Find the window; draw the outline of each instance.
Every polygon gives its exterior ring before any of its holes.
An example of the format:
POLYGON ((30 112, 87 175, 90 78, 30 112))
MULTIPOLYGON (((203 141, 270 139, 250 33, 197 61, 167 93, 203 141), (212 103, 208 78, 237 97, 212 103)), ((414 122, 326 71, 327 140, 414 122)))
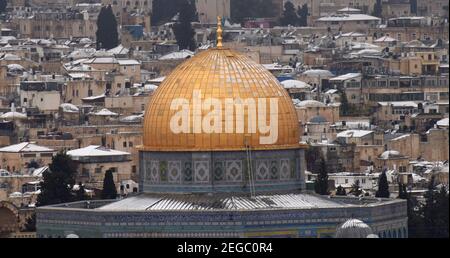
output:
POLYGON ((132 168, 132 173, 136 173, 137 171, 137 169, 135 165, 133 165, 132 168))
POLYGON ((127 142, 125 140, 123 143, 123 147, 126 148, 127 146, 127 142))
POLYGON ((24 97, 23 102, 27 102, 27 98, 25 98, 24 97))
POLYGON ((128 144, 128 145, 130 148, 133 147, 133 142, 130 141, 128 144))
POLYGON ((95 173, 100 174, 98 173, 102 173, 102 169, 100 168, 95 168, 95 173))

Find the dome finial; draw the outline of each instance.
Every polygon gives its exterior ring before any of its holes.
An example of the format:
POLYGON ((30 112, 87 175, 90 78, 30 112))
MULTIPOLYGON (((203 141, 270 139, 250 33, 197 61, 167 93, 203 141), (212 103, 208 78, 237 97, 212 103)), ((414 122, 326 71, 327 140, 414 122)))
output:
POLYGON ((222 26, 222 20, 220 16, 218 16, 217 19, 217 33, 216 31, 217 35, 217 48, 221 48, 223 47, 222 40, 223 39, 222 36, 222 31, 223 33, 222 26))

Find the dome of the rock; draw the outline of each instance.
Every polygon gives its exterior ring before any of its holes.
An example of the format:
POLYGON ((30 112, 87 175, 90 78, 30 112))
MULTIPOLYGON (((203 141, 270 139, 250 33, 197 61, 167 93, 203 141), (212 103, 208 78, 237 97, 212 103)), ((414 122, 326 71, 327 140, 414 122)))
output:
POLYGON ((287 93, 273 75, 262 66, 256 63, 246 56, 232 50, 223 48, 216 48, 199 53, 178 66, 164 81, 155 92, 147 108, 144 125, 144 136, 142 149, 149 151, 202 151, 225 150, 243 150, 247 145, 254 149, 286 149, 299 147, 299 138, 298 119, 293 104, 287 93), (181 98, 188 108, 188 126, 184 132, 173 132, 171 122, 174 117, 181 109, 181 105, 174 110, 174 106, 181 98), (204 127, 194 128, 205 123, 202 119, 213 110, 221 114, 214 132, 205 132, 204 127), (272 132, 272 140, 267 143, 261 142, 261 137, 268 137, 269 133, 260 132, 261 124, 277 126, 276 132, 272 132), (239 106, 244 108, 243 116, 238 115, 237 106, 231 115, 226 113, 227 103, 231 100, 235 104, 239 103, 250 104, 239 106), (210 109, 204 107, 206 99, 214 99, 219 106, 210 106, 210 109), (244 131, 238 131, 237 126, 243 119, 244 131), (269 99, 275 99, 277 103, 275 111, 270 103, 269 99), (195 104, 195 93, 204 104, 195 104), (256 115, 253 125, 249 120, 249 114, 256 115), (201 114, 195 113, 194 108, 202 106, 201 114), (225 129, 229 122, 232 129, 225 129), (274 122, 276 118, 278 124, 271 124, 270 120, 274 122), (256 126, 253 131, 248 126, 256 126), (261 100, 265 106, 261 106, 261 100))

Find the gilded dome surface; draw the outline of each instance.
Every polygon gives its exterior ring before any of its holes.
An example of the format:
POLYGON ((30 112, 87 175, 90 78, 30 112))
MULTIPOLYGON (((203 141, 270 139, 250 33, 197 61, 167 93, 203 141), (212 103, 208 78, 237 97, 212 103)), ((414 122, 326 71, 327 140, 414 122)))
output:
POLYGON ((291 99, 275 77, 263 67, 240 53, 225 48, 215 48, 197 54, 178 66, 164 81, 155 92, 146 110, 144 122, 144 134, 142 150, 153 151, 189 151, 244 150, 248 144, 252 149, 272 149, 299 148, 299 138, 298 119, 291 99), (174 117, 188 107, 186 113, 188 120, 177 120, 176 126, 187 125, 181 132, 172 129, 174 117), (234 103, 248 104, 254 102, 255 105, 239 106, 243 111, 238 115, 237 107, 230 113, 226 109, 230 100, 234 103), (220 113, 220 119, 203 121, 212 111, 220 113), (271 128, 270 132, 261 128, 253 129, 254 125, 261 127, 263 122, 271 128), (210 131, 206 130, 200 124, 213 125, 214 130, 210 131), (254 114, 258 115, 254 123, 248 121, 254 114), (214 99, 207 108, 203 109, 208 99, 214 99), (261 138, 272 136, 272 141, 261 141, 261 138), (243 131, 236 128, 238 124, 245 126, 243 131), (203 107, 200 113, 193 110, 199 107, 203 107), (274 100, 275 105, 273 107, 270 99, 274 100))

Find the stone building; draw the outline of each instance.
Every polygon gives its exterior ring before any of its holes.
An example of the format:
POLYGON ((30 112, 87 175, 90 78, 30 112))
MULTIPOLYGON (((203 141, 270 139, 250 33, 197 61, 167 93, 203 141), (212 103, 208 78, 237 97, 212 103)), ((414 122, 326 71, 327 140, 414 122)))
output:
POLYGON ((123 180, 129 180, 131 177, 131 170, 132 170, 130 157, 130 153, 115 150, 100 146, 91 145, 84 148, 76 149, 68 151, 67 153, 78 165, 77 181, 83 183, 88 187, 94 189, 103 189, 103 181, 106 171, 111 170, 113 173, 114 180, 118 193, 120 189, 120 185, 123 180))
POLYGON ((12 172, 22 172, 26 170, 28 166, 31 162, 35 162, 42 166, 48 165, 51 162, 53 155, 57 153, 52 149, 46 147, 40 146, 30 142, 23 142, 21 143, 0 148, 0 161, 1 168, 5 169, 12 172))

